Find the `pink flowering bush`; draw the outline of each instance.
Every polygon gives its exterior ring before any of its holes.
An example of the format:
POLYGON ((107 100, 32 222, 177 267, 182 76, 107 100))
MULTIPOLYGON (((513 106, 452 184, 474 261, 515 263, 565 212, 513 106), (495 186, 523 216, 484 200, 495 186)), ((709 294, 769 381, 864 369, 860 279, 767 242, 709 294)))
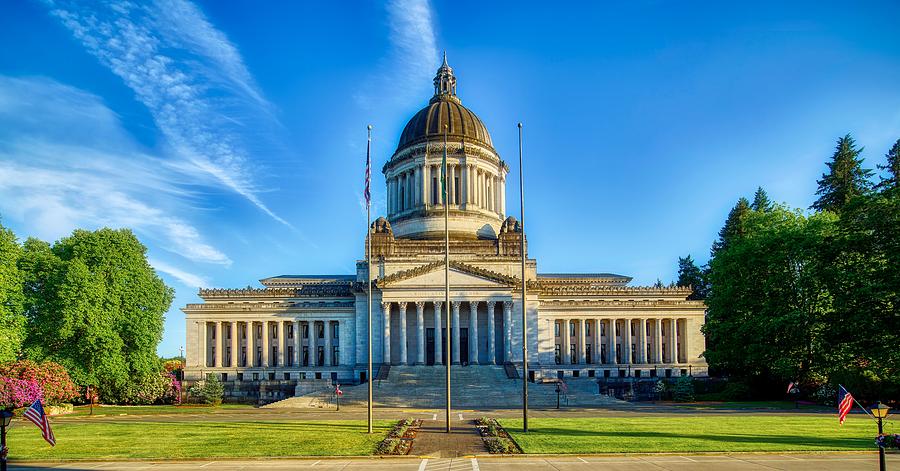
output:
POLYGON ((19 408, 30 406, 36 400, 42 398, 43 392, 39 384, 33 380, 25 380, 3 376, 0 376, 0 409, 19 408))
POLYGON ((0 365, 0 376, 35 382, 43 393, 42 403, 47 404, 58 404, 70 401, 79 396, 78 390, 63 366, 50 361, 39 363, 27 359, 0 365))

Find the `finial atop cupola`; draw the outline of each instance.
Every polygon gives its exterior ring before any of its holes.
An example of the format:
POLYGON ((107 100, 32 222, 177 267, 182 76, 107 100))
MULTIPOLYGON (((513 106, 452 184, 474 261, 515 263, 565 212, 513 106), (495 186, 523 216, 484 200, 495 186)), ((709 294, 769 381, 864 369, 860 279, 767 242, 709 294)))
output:
POLYGON ((456 97, 456 79, 450 66, 447 61, 446 51, 443 52, 443 62, 438 70, 434 79, 435 93, 435 98, 448 96, 449 97, 456 97))

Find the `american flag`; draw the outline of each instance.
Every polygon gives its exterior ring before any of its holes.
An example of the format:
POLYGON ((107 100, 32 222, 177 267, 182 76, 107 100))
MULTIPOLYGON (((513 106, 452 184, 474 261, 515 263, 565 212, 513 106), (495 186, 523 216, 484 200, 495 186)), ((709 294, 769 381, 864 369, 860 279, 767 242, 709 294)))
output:
POLYGON ((365 180, 365 186, 364 195, 366 203, 369 207, 371 198, 370 187, 371 169, 370 152, 371 138, 369 137, 367 141, 367 158, 365 180))
POLYGON ((33 404, 24 412, 23 416, 32 422, 41 429, 43 438, 52 446, 55 446, 56 442, 47 417, 39 400, 35 400, 33 404))
POLYGON ((848 391, 841 385, 839 385, 838 406, 839 417, 839 421, 841 425, 843 424, 847 415, 852 408, 854 400, 852 394, 848 391))

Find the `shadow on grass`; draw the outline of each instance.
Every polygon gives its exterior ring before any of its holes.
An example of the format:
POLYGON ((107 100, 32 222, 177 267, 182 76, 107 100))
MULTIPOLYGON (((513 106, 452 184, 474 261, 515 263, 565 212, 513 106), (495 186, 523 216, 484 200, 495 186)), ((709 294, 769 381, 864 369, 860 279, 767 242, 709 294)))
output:
POLYGON ((609 438, 621 446, 621 441, 627 439, 635 439, 635 445, 646 444, 652 449, 684 449, 668 446, 656 447, 652 445, 659 444, 676 443, 680 440, 690 440, 736 444, 783 445, 789 445, 827 450, 844 449, 871 449, 872 440, 864 437, 857 438, 853 437, 844 438, 838 437, 829 438, 783 435, 745 434, 699 434, 645 431, 629 431, 625 432, 611 431, 591 431, 572 429, 539 427, 531 428, 528 435, 523 434, 520 428, 506 430, 513 433, 516 439, 527 444, 529 440, 537 435, 547 435, 549 440, 541 440, 542 444, 548 444, 555 441, 563 442, 568 438, 609 438))

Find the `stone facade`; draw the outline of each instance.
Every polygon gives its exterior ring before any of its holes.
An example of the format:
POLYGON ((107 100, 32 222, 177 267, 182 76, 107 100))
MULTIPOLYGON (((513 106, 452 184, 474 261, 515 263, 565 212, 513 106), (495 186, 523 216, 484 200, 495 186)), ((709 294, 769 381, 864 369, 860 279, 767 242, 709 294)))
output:
POLYGON ((359 260, 354 275, 320 276, 278 276, 261 280, 262 288, 200 290, 203 303, 186 305, 186 376, 190 382, 212 371, 230 382, 272 382, 335 379, 343 383, 365 380, 368 345, 367 280, 371 280, 373 362, 377 365, 489 364, 522 363, 522 328, 528 328, 529 369, 534 380, 561 375, 609 377, 704 376, 708 368, 702 357, 706 342, 701 332, 706 305, 688 299, 690 288, 629 287, 630 277, 611 274, 538 274, 536 259, 526 258, 525 325, 523 321, 521 251, 522 227, 513 217, 506 217, 505 181, 508 167, 499 157, 482 122, 456 98, 456 80, 445 60, 435 79, 435 97, 407 124, 396 152, 383 169, 388 190, 388 218, 379 218, 370 226, 372 271, 370 276, 366 260, 359 260), (444 210, 448 210, 450 306, 444 302, 444 210), (441 165, 446 150, 448 167, 448 194, 446 203, 440 188, 441 165), (449 353, 444 344, 449 334, 449 353))

